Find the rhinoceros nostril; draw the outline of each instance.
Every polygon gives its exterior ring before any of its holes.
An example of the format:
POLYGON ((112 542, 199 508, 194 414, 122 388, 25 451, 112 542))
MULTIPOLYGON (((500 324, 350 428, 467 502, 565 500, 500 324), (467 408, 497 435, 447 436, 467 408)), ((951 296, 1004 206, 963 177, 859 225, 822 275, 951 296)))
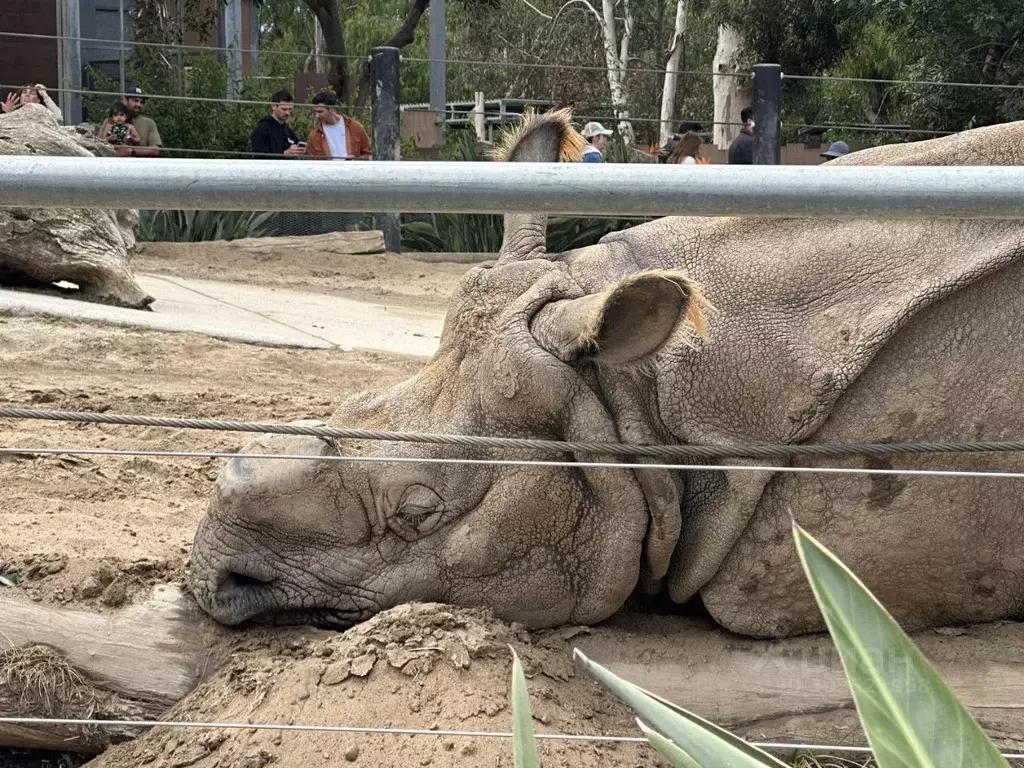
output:
POLYGON ((263 587, 273 583, 274 579, 262 578, 243 572, 230 570, 222 573, 218 585, 218 591, 222 592, 263 587))

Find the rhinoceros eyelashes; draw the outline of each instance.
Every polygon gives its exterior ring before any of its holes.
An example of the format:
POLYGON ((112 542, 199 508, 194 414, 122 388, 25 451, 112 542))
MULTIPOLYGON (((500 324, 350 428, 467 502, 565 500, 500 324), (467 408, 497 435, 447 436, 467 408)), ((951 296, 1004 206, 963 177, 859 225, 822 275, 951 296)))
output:
POLYGON ((441 521, 445 508, 443 499, 435 492, 425 485, 410 485, 403 493, 395 511, 389 518, 389 524, 398 535, 407 540, 414 540, 432 531, 441 521))

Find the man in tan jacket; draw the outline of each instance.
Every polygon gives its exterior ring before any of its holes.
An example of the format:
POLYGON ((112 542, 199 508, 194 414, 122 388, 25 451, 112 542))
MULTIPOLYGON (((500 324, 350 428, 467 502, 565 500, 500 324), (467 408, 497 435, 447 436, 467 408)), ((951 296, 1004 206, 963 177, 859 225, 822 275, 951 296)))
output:
POLYGON ((371 140, 360 123, 338 112, 336 96, 327 92, 320 92, 312 100, 316 122, 308 137, 305 156, 316 159, 346 159, 367 160, 371 158, 371 140))

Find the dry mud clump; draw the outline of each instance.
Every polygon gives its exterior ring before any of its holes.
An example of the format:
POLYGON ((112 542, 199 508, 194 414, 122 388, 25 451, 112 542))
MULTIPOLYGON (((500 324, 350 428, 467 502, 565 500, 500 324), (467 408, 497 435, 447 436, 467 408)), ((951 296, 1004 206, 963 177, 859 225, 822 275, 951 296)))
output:
MULTIPOLYGON (((627 710, 586 677, 576 673, 571 662, 572 638, 588 629, 570 628, 532 633, 496 620, 487 612, 433 604, 411 604, 391 609, 342 634, 309 629, 249 631, 239 636, 232 659, 169 712, 166 719, 229 723, 340 725, 443 730, 507 732, 512 728, 509 701, 512 645, 520 656, 526 670, 536 733, 636 734, 635 722, 627 710)), ((511 741, 503 738, 476 738, 459 736, 305 732, 264 729, 186 729, 159 727, 134 742, 116 746, 89 764, 90 768, 186 768, 257 768, 272 764, 287 766, 337 765, 398 766, 512 766, 511 741)), ((634 743, 541 741, 539 749, 544 766, 621 766, 640 767, 665 765, 647 745, 634 743)))

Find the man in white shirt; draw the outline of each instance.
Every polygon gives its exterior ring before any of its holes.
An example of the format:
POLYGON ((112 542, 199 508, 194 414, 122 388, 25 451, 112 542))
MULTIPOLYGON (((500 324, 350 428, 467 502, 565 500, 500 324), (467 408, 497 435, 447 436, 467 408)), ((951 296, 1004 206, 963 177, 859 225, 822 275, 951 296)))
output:
POLYGON ((371 158, 371 144, 369 136, 359 122, 337 111, 337 98, 327 91, 315 95, 312 101, 315 118, 315 124, 308 138, 305 156, 322 159, 356 159, 365 160, 371 158))

